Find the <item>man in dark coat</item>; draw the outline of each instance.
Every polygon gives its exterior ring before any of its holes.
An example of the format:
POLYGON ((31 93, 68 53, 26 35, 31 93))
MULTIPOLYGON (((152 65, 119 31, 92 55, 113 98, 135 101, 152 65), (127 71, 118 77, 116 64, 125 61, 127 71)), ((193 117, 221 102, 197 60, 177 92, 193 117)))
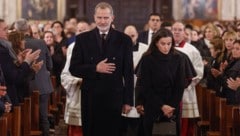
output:
POLYGON ((94 17, 97 27, 91 31, 81 34, 76 37, 76 44, 73 50, 71 61, 69 69, 72 75, 83 78, 83 81, 81 86, 82 94, 82 114, 83 132, 84 136, 120 136, 121 118, 121 113, 127 113, 131 110, 131 106, 133 103, 133 68, 132 47, 132 43, 130 37, 110 27, 114 18, 112 7, 108 3, 102 2, 95 7, 95 13, 94 17), (101 34, 107 35, 101 39, 101 34))
POLYGON ((17 105, 19 104, 19 100, 18 93, 16 87, 17 84, 23 84, 23 81, 24 77, 27 77, 31 71, 30 65, 34 60, 38 58, 40 51, 40 50, 33 52, 31 51, 33 50, 29 50, 26 52, 24 61, 18 66, 17 67, 16 63, 18 60, 16 55, 11 46, 11 44, 7 39, 7 33, 8 29, 7 25, 4 20, 0 19, 0 62, 5 79, 6 83, 7 90, 7 94, 8 94, 12 102, 13 106, 17 105))

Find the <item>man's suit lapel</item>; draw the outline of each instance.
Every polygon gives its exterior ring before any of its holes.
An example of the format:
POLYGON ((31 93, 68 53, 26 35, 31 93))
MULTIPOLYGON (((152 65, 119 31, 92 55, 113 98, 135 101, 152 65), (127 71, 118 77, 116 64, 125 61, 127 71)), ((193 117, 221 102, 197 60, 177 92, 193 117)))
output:
POLYGON ((148 44, 148 38, 149 34, 148 36, 149 31, 145 31, 144 34, 144 43, 148 44))
POLYGON ((106 38, 105 45, 106 47, 104 52, 101 48, 101 39, 99 30, 96 28, 95 32, 96 36, 95 36, 97 39, 97 44, 101 54, 103 55, 107 53, 107 49, 108 51, 111 47, 108 46, 114 46, 112 45, 110 44, 114 42, 112 41, 116 41, 115 30, 112 28, 111 27, 108 33, 106 38))
POLYGON ((106 38, 106 43, 109 43, 111 39, 111 41, 112 41, 116 40, 114 39, 115 37, 114 36, 114 32, 113 28, 110 28, 110 29, 106 38))
POLYGON ((107 49, 111 48, 108 46, 114 46, 109 43, 113 43, 113 41, 116 41, 115 37, 116 39, 113 28, 110 28, 109 32, 106 39, 106 43, 107 49))

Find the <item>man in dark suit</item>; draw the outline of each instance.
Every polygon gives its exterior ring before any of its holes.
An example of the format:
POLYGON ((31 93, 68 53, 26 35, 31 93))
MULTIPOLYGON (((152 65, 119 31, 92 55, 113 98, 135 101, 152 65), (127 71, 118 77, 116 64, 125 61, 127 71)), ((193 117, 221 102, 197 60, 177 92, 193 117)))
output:
POLYGON ((11 43, 8 41, 7 36, 8 27, 6 23, 3 19, 0 19, 0 64, 2 68, 3 73, 5 78, 7 90, 7 94, 8 94, 12 102, 12 105, 15 106, 19 104, 19 96, 18 94, 22 92, 17 92, 17 85, 22 84, 23 84, 24 78, 28 76, 31 71, 31 64, 34 60, 38 58, 40 51, 40 50, 33 52, 31 51, 33 50, 27 50, 25 53, 25 57, 22 63, 18 66, 15 64, 19 61, 14 51, 11 46, 11 43))
POLYGON ((119 136, 121 127, 121 113, 127 113, 131 110, 131 106, 133 103, 133 68, 132 47, 132 43, 130 37, 110 27, 114 19, 113 10, 110 4, 101 1, 95 8, 95 13, 94 17, 97 27, 91 31, 80 34, 76 38, 76 43, 73 51, 69 70, 72 75, 83 78, 81 87, 82 93, 82 116, 83 132, 84 136, 119 136), (107 35, 101 39, 101 34, 107 35))
POLYGON ((38 39, 34 39, 30 34, 30 26, 27 21, 28 20, 23 19, 20 19, 15 22, 15 29, 24 33, 25 37, 25 45, 27 49, 37 50, 40 49, 41 51, 39 58, 37 61, 42 61, 42 66, 40 70, 35 74, 35 78, 30 84, 31 90, 39 90, 40 96, 39 95, 40 119, 40 128, 42 131, 42 136, 48 136, 49 134, 49 125, 50 127, 48 120, 48 101, 50 93, 54 90, 53 89, 52 84, 50 78, 50 71, 52 68, 52 62, 51 57, 46 44, 43 40, 38 39))
POLYGON ((144 44, 150 45, 151 41, 152 41, 152 37, 154 34, 155 33, 159 30, 161 25, 161 20, 162 22, 160 14, 156 13, 151 13, 149 16, 148 25, 149 29, 148 31, 144 31, 139 34, 138 41, 139 42, 146 43, 144 44))

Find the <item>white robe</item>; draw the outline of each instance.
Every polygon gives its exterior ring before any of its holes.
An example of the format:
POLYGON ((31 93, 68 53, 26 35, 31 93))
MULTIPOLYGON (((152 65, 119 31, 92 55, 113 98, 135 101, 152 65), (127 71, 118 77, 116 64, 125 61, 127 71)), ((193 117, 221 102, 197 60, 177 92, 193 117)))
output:
MULTIPOLYGON (((147 50, 149 46, 143 43, 139 42, 139 46, 138 51, 134 51, 133 54, 133 58, 134 70, 136 68, 138 64, 142 57, 143 53, 145 53, 147 50)), ((136 85, 136 83, 137 77, 135 73, 134 75, 134 89, 136 85)), ((134 94, 134 107, 135 105, 135 93, 134 94)), ((135 89, 133 90, 135 91, 135 89)))
POLYGON ((66 98, 66 103, 64 117, 65 123, 71 125, 80 126, 82 125, 81 116, 81 96, 80 83, 83 81, 81 80, 83 79, 72 76, 70 72, 69 71, 70 62, 72 54, 72 51, 75 44, 75 42, 71 44, 70 44, 67 50, 67 58, 65 66, 61 74, 61 83, 67 93, 66 98))
POLYGON ((196 91, 195 87, 199 82, 202 79, 203 75, 204 65, 202 61, 202 58, 198 50, 192 45, 188 43, 185 43, 183 47, 174 47, 178 50, 186 54, 189 58, 192 63, 195 70, 197 74, 197 76, 193 78, 191 83, 184 91, 183 97, 182 100, 182 118, 194 118, 199 117, 199 113, 197 101, 196 91))

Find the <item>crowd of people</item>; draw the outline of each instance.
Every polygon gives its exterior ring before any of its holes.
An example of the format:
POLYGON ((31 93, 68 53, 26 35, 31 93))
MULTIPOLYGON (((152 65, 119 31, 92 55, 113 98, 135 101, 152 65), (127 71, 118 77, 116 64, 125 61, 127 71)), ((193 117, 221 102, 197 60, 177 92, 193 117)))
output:
POLYGON ((62 23, 61 21, 49 21, 44 24, 40 22, 30 22, 25 19, 16 20, 13 24, 8 26, 4 20, 0 18, 0 116, 6 112, 11 112, 12 107, 18 105, 26 97, 30 96, 32 91, 37 89, 40 93, 40 126, 43 136, 49 136, 48 105, 49 96, 54 90, 49 76, 56 76, 56 91, 61 90, 66 91, 66 103, 64 117, 65 122, 68 126, 68 136, 91 136, 103 135, 108 136, 151 136, 154 123, 158 117, 161 121, 176 120, 176 131, 178 136, 193 136, 195 132, 194 127, 199 114, 196 91, 195 86, 199 84, 215 91, 218 96, 227 99, 227 104, 240 105, 240 23, 232 22, 226 25, 218 21, 199 26, 178 21, 167 22, 162 19, 159 13, 151 13, 148 18, 147 29, 139 33, 134 25, 127 25, 121 33, 113 24, 114 14, 111 4, 101 2, 96 5, 94 15, 94 23, 90 24, 86 18, 79 19, 71 18, 62 23))

